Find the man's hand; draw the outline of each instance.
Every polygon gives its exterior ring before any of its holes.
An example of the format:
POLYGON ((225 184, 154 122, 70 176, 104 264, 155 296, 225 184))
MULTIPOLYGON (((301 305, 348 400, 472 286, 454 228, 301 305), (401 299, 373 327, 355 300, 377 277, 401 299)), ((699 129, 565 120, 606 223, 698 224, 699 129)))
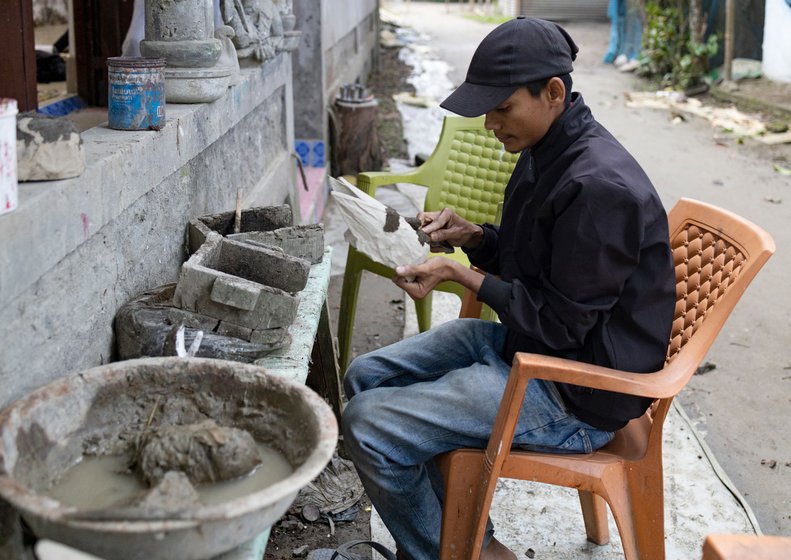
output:
POLYGON ((422 299, 437 285, 443 281, 452 279, 453 273, 453 267, 458 264, 446 258, 440 257, 434 257, 419 265, 409 265, 397 267, 394 283, 406 291, 408 295, 414 299, 422 299))
POLYGON ((421 299, 425 296, 440 283, 447 280, 456 281, 477 294, 483 281, 484 275, 470 268, 466 268, 459 263, 444 257, 434 257, 419 265, 408 265, 396 267, 396 275, 393 282, 406 291, 408 295, 414 299, 421 299))
POLYGON ((466 220, 457 215, 448 207, 439 212, 423 212, 417 215, 421 222, 421 230, 430 236, 432 242, 437 244, 446 241, 455 246, 473 249, 479 245, 483 238, 483 231, 481 227, 466 220))

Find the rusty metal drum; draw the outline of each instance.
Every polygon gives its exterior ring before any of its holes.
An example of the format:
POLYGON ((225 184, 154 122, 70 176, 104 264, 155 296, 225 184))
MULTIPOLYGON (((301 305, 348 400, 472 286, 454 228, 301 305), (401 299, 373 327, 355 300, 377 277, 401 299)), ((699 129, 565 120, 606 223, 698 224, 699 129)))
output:
POLYGON ((121 130, 160 130, 165 122, 165 81, 164 76, 165 60, 161 58, 134 58, 112 57, 107 59, 108 71, 108 123, 110 128, 121 130))

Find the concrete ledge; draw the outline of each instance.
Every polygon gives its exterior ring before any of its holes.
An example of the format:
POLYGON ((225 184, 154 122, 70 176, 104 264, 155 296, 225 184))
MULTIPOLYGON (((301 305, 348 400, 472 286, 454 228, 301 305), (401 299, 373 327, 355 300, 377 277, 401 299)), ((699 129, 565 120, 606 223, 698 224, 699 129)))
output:
MULTIPOLYGON (((161 131, 114 131, 105 125, 88 130, 82 134, 86 155, 86 171, 79 177, 70 180, 20 183, 18 210, 0 217, 0 309, 7 304, 66 256, 169 176, 184 166, 238 123, 278 89, 286 85, 290 97, 290 56, 286 53, 259 67, 242 70, 242 82, 228 91, 226 95, 213 103, 188 105, 168 104, 166 109, 167 122, 161 131)), ((292 132, 282 148, 288 149, 294 138, 292 132)), ((255 193, 246 193, 248 200, 255 200, 255 193)))
POLYGON ((254 362, 257 365, 267 368, 270 372, 278 374, 301 383, 305 383, 308 375, 313 346, 318 328, 322 307, 325 302, 329 285, 333 247, 326 246, 322 262, 312 266, 306 287, 298 295, 299 300, 296 319, 288 329, 293 341, 290 345, 281 349, 277 350, 254 362))
POLYGON ((0 407, 58 377, 115 359, 113 320, 118 309, 133 297, 155 286, 175 282, 186 256, 185 242, 187 223, 198 216, 233 210, 238 189, 243 189, 243 207, 282 204, 296 198, 293 152, 293 113, 290 57, 280 56, 264 65, 244 70, 242 83, 230 89, 224 97, 211 104, 167 105, 167 124, 161 132, 123 132, 100 127, 84 133, 89 166, 80 178, 57 182, 28 183, 21 185, 21 207, 0 218, 0 338, 3 342, 3 359, 0 363, 0 407))

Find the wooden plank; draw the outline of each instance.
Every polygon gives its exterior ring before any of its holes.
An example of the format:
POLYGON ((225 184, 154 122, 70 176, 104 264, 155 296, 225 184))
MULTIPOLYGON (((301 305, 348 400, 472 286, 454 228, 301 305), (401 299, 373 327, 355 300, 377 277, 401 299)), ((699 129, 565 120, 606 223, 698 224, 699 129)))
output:
POLYGON ((321 312, 317 334, 313 349, 310 369, 307 381, 307 385, 328 400, 332 407, 339 425, 343 408, 341 380, 336 348, 330 319, 328 303, 325 299, 321 312))
POLYGON ((20 111, 36 110, 38 106, 36 84, 36 67, 32 4, 31 0, 4 0, 3 7, 0 11, 0 67, 0 76, 4 76, 0 83, 0 97, 8 97, 16 99, 20 111))
POLYGON ((123 42, 132 18, 133 0, 119 0, 115 2, 102 2, 98 0, 73 0, 73 11, 75 30, 75 43, 73 51, 76 57, 78 88, 79 96, 91 106, 107 106, 108 77, 106 63, 107 58, 121 55, 123 42))

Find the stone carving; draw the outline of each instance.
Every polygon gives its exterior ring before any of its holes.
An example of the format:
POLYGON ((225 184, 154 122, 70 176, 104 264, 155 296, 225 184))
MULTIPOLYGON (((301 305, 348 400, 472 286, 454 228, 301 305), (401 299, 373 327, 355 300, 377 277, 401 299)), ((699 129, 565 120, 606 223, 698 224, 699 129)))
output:
POLYGON ((213 0, 181 0, 177 1, 145 0, 145 39, 139 42, 141 54, 146 57, 164 58, 168 64, 164 71, 165 81, 165 95, 168 103, 197 103, 210 102, 222 96, 229 86, 234 68, 230 61, 219 63, 223 48, 222 40, 231 30, 221 30, 219 36, 215 37, 214 4, 213 0))
POLYGON ((221 15, 225 24, 232 28, 235 34, 233 40, 239 59, 252 59, 259 62, 265 62, 274 58, 278 52, 291 49, 297 45, 293 39, 295 32, 293 28, 295 24, 295 17, 291 12, 292 0, 220 0, 221 15))

